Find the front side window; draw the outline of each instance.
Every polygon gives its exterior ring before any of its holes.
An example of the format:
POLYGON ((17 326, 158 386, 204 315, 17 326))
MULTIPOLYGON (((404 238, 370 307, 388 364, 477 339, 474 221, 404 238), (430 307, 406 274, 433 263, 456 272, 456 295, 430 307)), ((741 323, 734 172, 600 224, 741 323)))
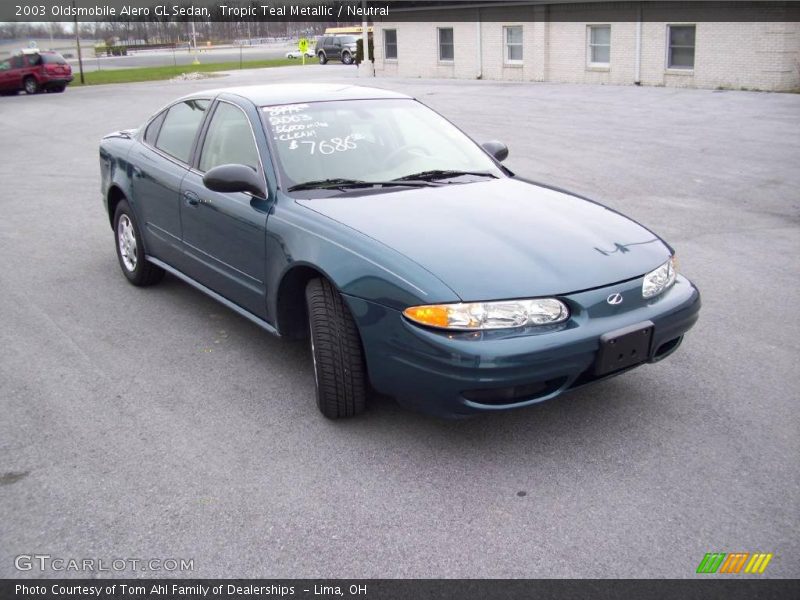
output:
POLYGON ((450 170, 487 172, 500 177, 502 173, 482 149, 463 133, 434 111, 411 99, 376 99, 368 100, 331 101, 263 107, 262 116, 284 184, 288 187, 306 182, 333 179, 346 179, 362 181, 387 181, 431 170, 450 170))
POLYGON ((505 48, 505 62, 510 63, 521 63, 523 59, 523 30, 522 26, 510 26, 504 28, 505 48))
POLYGON ((439 52, 439 61, 454 61, 454 35, 453 28, 438 28, 439 52))
POLYGON ((595 65, 608 66, 610 61, 611 25, 594 25, 588 27, 588 61, 589 65, 595 65))
POLYGON ((18 69, 23 67, 24 65, 22 56, 13 56, 10 60, 10 64, 12 69, 18 69))
POLYGON ((225 164, 240 164, 248 166, 259 171, 259 156, 249 121, 243 111, 228 103, 223 102, 218 104, 210 123, 204 142, 199 165, 199 170, 205 172, 217 166, 225 164))
POLYGON ((204 117, 209 104, 209 100, 190 100, 173 105, 168 111, 160 130, 156 144, 157 148, 185 163, 189 162, 195 137, 204 117))
POLYGON ((694 25, 670 25, 668 28, 668 68, 683 69, 688 69, 690 70, 694 68, 695 49, 695 35, 696 29, 694 25))
POLYGON ((398 55, 397 48, 397 29, 386 29, 384 32, 384 55, 386 59, 392 60, 396 60, 398 55))

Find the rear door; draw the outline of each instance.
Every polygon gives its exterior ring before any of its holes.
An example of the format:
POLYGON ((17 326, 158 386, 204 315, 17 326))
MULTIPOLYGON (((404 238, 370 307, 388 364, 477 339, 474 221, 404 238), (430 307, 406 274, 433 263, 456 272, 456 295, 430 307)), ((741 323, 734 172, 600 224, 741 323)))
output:
POLYGON ((218 293, 260 317, 265 317, 265 260, 267 205, 266 198, 256 198, 246 193, 220 193, 209 190, 203 183, 203 174, 214 167, 225 164, 243 164, 253 169, 263 180, 265 176, 260 158, 253 128, 247 115, 242 108, 231 102, 221 100, 216 103, 193 169, 184 178, 181 188, 181 216, 184 246, 187 258, 187 274, 218 293))
POLYGON ((342 50, 342 42, 340 37, 331 38, 332 42, 331 46, 331 50, 329 54, 329 58, 334 58, 340 61, 342 50))
POLYGON ((210 103, 209 99, 194 99, 176 103, 149 122, 140 143, 131 152, 129 157, 132 169, 133 195, 139 222, 144 224, 144 234, 148 252, 180 269, 184 262, 180 208, 180 185, 189 169, 196 140, 210 103))

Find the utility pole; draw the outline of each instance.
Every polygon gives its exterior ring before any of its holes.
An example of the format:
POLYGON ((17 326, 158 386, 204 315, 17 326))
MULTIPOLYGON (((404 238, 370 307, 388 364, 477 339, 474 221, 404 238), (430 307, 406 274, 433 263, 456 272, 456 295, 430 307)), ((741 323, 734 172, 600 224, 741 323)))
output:
POLYGON ((367 13, 367 7, 366 0, 362 0, 362 6, 364 13, 362 24, 362 62, 358 67, 358 77, 370 77, 374 76, 374 68, 370 59, 369 46, 369 39, 367 13))
POLYGON ((194 20, 192 20, 191 23, 194 54, 194 59, 192 64, 200 64, 197 55, 197 46, 195 24, 194 20))
POLYGON ((72 4, 74 11, 74 24, 76 40, 77 51, 79 63, 79 67, 81 84, 85 84, 84 69, 83 71, 82 56, 80 43, 79 24, 78 26, 77 11, 75 5, 75 1, 73 0, 72 4))

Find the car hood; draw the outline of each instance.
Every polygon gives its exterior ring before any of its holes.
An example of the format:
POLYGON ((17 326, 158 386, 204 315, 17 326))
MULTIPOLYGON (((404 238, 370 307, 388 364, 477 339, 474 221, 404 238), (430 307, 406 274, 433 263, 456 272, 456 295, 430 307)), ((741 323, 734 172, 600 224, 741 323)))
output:
POLYGON ((557 295, 604 286, 640 276, 662 264, 670 256, 670 250, 662 240, 641 225, 602 205, 561 192, 510 178, 364 195, 347 194, 328 198, 297 200, 300 204, 362 233, 406 256, 436 276, 465 301, 501 299, 557 295))

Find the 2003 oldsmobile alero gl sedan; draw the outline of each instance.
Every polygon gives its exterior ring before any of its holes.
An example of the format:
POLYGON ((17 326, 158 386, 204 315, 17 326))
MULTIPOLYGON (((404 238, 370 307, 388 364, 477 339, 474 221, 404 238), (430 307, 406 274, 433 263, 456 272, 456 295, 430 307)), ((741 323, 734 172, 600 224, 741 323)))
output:
POLYGON ((478 145, 443 117, 411 98, 391 91, 340 85, 290 85, 237 88, 197 93, 169 104, 139 128, 106 135, 100 146, 102 190, 123 275, 136 286, 156 284, 166 270, 274 334, 295 338, 310 337, 318 407, 327 418, 353 416, 364 409, 369 386, 417 409, 447 417, 526 406, 643 364, 655 362, 674 352, 699 315, 700 296, 693 284, 679 274, 673 249, 649 229, 604 206, 556 188, 523 180, 500 164, 509 152, 499 141, 478 145))

